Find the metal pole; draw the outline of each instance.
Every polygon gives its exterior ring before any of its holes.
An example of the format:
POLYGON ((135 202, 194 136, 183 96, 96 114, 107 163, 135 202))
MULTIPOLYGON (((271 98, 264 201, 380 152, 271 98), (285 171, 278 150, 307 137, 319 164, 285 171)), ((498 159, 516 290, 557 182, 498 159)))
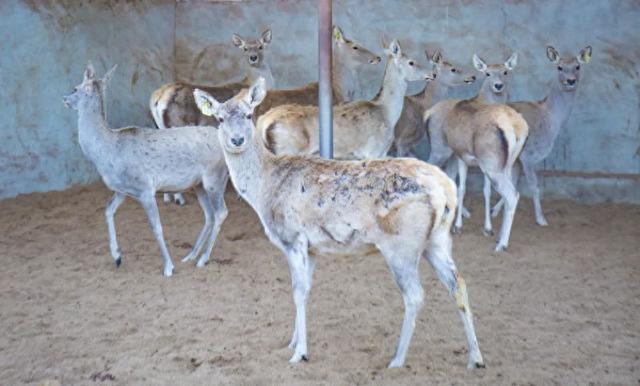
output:
POLYGON ((333 121, 332 100, 332 0, 318 0, 319 26, 318 36, 319 42, 319 115, 320 141, 320 156, 324 158, 333 158, 333 129, 332 125, 333 121))

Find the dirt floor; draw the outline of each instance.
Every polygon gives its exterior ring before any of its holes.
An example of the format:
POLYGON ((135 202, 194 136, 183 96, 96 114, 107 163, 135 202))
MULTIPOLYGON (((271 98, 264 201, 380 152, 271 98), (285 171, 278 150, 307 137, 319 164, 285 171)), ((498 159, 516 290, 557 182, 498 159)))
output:
POLYGON ((0 385, 33 384, 145 384, 154 385, 203 384, 537 384, 640 384, 640 206, 620 205, 587 206, 565 201, 544 201, 550 227, 535 226, 529 199, 521 200, 508 253, 493 253, 494 239, 482 236, 480 197, 468 197, 473 216, 463 234, 454 236, 454 257, 467 282, 480 346, 488 368, 470 371, 466 369, 466 342, 454 305, 428 265, 421 263, 426 296, 404 369, 385 369, 394 351, 402 316, 402 299, 381 256, 319 259, 308 312, 310 362, 289 365, 290 350, 286 346, 292 330, 294 311, 286 260, 267 240, 253 211, 230 190, 226 196, 230 211, 209 264, 201 269, 178 260, 187 253, 203 221, 193 195, 186 207, 160 205, 165 232, 177 268, 172 279, 161 276, 162 260, 140 205, 128 199, 116 216, 124 262, 118 270, 109 254, 103 210, 110 194, 100 183, 63 192, 28 195, 0 202, 0 244, 2 268, 0 272, 0 385))

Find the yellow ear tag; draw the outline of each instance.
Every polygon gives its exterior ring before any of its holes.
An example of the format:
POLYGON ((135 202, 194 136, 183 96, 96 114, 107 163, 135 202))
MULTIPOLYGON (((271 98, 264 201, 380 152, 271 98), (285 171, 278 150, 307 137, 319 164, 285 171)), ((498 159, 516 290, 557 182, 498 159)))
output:
POLYGON ((202 104, 201 112, 206 116, 211 116, 213 115, 212 106, 211 102, 207 100, 205 100, 202 104))
POLYGON ((340 40, 342 39, 342 35, 340 31, 341 30, 336 29, 334 32, 334 35, 335 39, 340 40))
POLYGON ((585 63, 589 63, 591 59, 591 53, 589 52, 584 55, 583 59, 585 63))

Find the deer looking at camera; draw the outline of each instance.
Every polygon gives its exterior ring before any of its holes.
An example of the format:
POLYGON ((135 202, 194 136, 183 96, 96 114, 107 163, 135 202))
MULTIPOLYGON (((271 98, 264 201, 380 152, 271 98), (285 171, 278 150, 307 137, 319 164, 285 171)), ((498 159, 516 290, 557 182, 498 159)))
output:
POLYGON ((465 84, 470 84, 476 81, 476 76, 468 73, 459 65, 455 65, 444 59, 439 51, 435 52, 431 57, 426 50, 425 52, 427 59, 434 65, 435 73, 435 80, 431 82, 427 82, 424 90, 415 96, 406 96, 405 99, 402 113, 395 127, 394 143, 390 152, 393 152, 395 156, 400 157, 413 156, 413 150, 418 143, 425 137, 426 132, 422 124, 424 112, 436 102, 444 99, 452 88, 465 84))
POLYGON ((399 367, 403 365, 424 296, 418 268, 421 258, 427 259, 436 272, 438 277, 455 299, 468 341, 468 368, 485 367, 475 333, 465 284, 452 258, 450 230, 456 203, 455 184, 438 168, 414 159, 393 159, 358 161, 336 161, 307 156, 275 156, 265 148, 251 118, 253 109, 264 99, 266 92, 263 81, 259 81, 249 89, 223 104, 204 91, 196 90, 195 97, 203 112, 218 117, 220 122, 218 134, 232 181, 238 193, 256 212, 270 241, 286 255, 290 269, 296 313, 294 329, 290 345, 294 352, 289 362, 293 363, 308 359, 307 340, 306 305, 310 291, 316 256, 365 253, 378 250, 384 257, 404 298, 405 314, 395 355, 388 367, 399 367))
MULTIPOLYGON (((528 139, 519 157, 519 162, 532 195, 535 213, 535 218, 538 225, 544 226, 548 225, 543 213, 540 200, 540 188, 534 167, 548 156, 560 131, 568 119, 575 101, 577 88, 580 78, 581 65, 587 63, 591 60, 592 50, 591 46, 584 47, 576 56, 561 57, 554 47, 548 46, 546 51, 548 60, 557 68, 557 81, 553 82, 547 95, 542 101, 526 102, 516 102, 508 104, 522 115, 529 125, 529 134, 528 139)), ((505 202, 501 199, 492 210, 492 216, 497 216, 505 202)), ((516 187, 518 182, 519 174, 519 169, 516 165, 513 171, 513 180, 516 187)), ((484 189, 490 191, 490 185, 484 189)), ((485 205, 491 204, 485 201, 485 205)))
MULTIPOLYGON (((383 157, 388 151, 394 139, 394 129, 402 111, 405 95, 409 81, 433 80, 433 71, 425 69, 412 59, 404 55, 397 40, 393 40, 387 49, 388 60, 381 89, 377 96, 372 101, 355 101, 334 106, 333 114, 335 157, 343 159, 363 159, 383 157)), ((258 118, 257 127, 266 147, 275 154, 316 154, 319 150, 319 138, 318 107, 291 104, 277 107, 258 118)))
MULTIPOLYGON (((464 100, 446 100, 438 103, 426 112, 424 118, 425 125, 430 134, 431 146, 430 163, 441 165, 454 154, 457 158, 457 164, 459 181, 458 192, 458 210, 456 215, 455 230, 460 231, 462 227, 463 204, 466 187, 466 178, 468 166, 479 166, 485 176, 505 200, 507 208, 504 213, 502 224, 495 251, 505 250, 508 245, 512 224, 519 196, 511 180, 513 166, 524 145, 528 132, 528 125, 519 113, 507 106, 499 103, 506 100, 506 84, 509 72, 517 65, 517 55, 513 54, 503 65, 487 65, 475 54, 473 59, 475 68, 486 75, 480 93, 475 98, 464 100)), ((488 211, 485 215, 485 233, 492 233, 492 226, 488 211)), ((451 170, 449 176, 456 175, 451 170)))

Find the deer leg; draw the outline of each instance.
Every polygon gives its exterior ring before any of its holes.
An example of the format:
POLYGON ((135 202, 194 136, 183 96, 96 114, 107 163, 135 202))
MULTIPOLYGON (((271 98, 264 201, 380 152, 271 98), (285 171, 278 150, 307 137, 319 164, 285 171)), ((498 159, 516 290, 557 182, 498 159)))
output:
POLYGON ((314 261, 309 259, 307 240, 299 237, 286 251, 292 282, 293 295, 296 311, 294 334, 292 338, 294 345, 294 352, 290 360, 291 363, 295 363, 308 360, 307 349, 306 316, 306 305, 311 286, 310 278, 313 271, 314 261))
POLYGON ((169 193, 164 193, 163 196, 163 202, 166 203, 170 203, 171 201, 171 194, 169 193))
POLYGON ((147 215, 150 226, 154 234, 164 260, 164 275, 168 277, 172 276, 173 270, 174 267, 167 247, 165 242, 157 204, 155 200, 155 191, 148 194, 144 194, 139 198, 147 215))
POLYGON ((489 178, 486 174, 483 174, 484 180, 483 184, 484 206, 484 226, 483 233, 487 236, 493 235, 493 231, 492 227, 490 210, 491 212, 491 182, 489 178))
MULTIPOLYGON (((496 204, 492 209, 491 212, 491 216, 496 218, 499 214, 504 205, 504 199, 500 198, 496 204)), ((514 187, 517 189, 518 185, 520 168, 519 170, 519 167, 517 162, 513 167, 512 172, 512 179, 514 187)))
POLYGON ((208 261, 212 252, 217 237, 222 225, 228 214, 228 210, 224 198, 224 193, 228 178, 228 173, 226 167, 223 173, 215 179, 204 181, 209 200, 213 208, 214 218, 213 228, 210 234, 206 249, 197 262, 197 267, 203 267, 208 261))
POLYGON ((214 211, 206 191, 202 186, 197 186, 195 190, 198 201, 203 210, 205 218, 205 222, 190 253, 182 259, 182 262, 193 260, 200 252, 208 235, 210 234, 212 227, 212 218, 214 214, 214 211))
POLYGON ((459 274, 452 258, 451 237, 447 231, 436 231, 431 238, 430 244, 424 256, 429 262, 435 271, 439 279, 444 285, 455 300, 463 325, 468 344, 469 357, 467 368, 479 368, 485 366, 478 344, 473 323, 472 311, 469 304, 465 281, 459 274))
POLYGON ((395 355, 389 364, 388 368, 395 368, 403 366, 415 327, 415 321, 418 313, 422 306, 424 297, 424 292, 420 280, 418 268, 418 263, 420 256, 420 252, 401 243, 392 245, 379 247, 394 277, 396 283, 402 294, 405 311, 402 325, 397 343, 395 355))
POLYGON ((466 180, 468 167, 465 162, 461 159, 456 157, 457 158, 459 183, 458 190, 458 206, 456 216, 454 231, 456 234, 462 230, 463 220, 462 221, 463 204, 466 188, 466 180))
POLYGON ((505 201, 505 208, 503 212, 503 219, 495 251, 503 251, 507 248, 515 212, 519 198, 519 194, 512 183, 509 173, 501 172, 492 178, 496 189, 505 201))
MULTIPOLYGON (((309 264, 307 264, 307 278, 309 285, 310 289, 312 285, 312 281, 313 273, 315 269, 316 262, 315 257, 309 255, 308 260, 309 264)), ((294 326, 294 329, 291 340, 288 346, 291 349, 295 349, 295 348, 297 344, 297 330, 294 326)))
MULTIPOLYGON (((457 166, 458 158, 455 156, 450 156, 446 161, 444 168, 445 173, 452 179, 455 183, 458 176, 458 164, 457 166)), ((470 218, 470 212, 463 204, 462 209, 462 218, 470 218)), ((459 186, 459 183, 455 184, 459 186)))
POLYGON ((535 213, 536 223, 541 226, 547 226, 548 224, 546 219, 542 210, 541 204, 540 189, 538 183, 537 175, 533 164, 522 163, 523 169, 524 174, 532 194, 533 201, 535 213))
POLYGON ((110 251, 113 258, 118 268, 121 264, 122 260, 122 256, 117 241, 117 233, 116 231, 114 217, 117 210, 122 203, 126 197, 123 193, 115 192, 107 206, 105 210, 105 215, 108 227, 109 239, 110 251))

